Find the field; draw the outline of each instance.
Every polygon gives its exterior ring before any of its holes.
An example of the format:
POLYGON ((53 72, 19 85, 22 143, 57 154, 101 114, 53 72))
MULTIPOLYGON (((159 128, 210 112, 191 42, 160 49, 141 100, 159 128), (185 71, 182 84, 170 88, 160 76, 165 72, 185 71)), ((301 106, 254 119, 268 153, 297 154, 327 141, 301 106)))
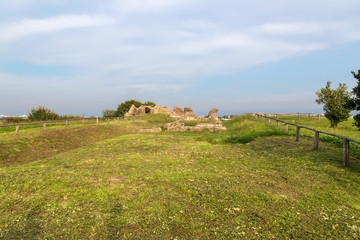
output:
MULTIPOLYGON (((168 118, 159 116, 150 116, 141 120, 113 122, 107 124, 63 127, 56 126, 43 130, 39 128, 26 129, 16 136, 13 131, 3 131, 0 136, 0 239, 360 239, 360 150, 354 145, 351 149, 350 168, 342 165, 342 149, 334 138, 323 137, 318 151, 312 150, 312 133, 303 131, 299 142, 295 142, 295 131, 290 127, 288 133, 267 123, 245 116, 224 123, 229 129, 224 132, 186 132, 138 133, 138 129, 164 125, 168 118)), ((329 129, 327 119, 300 119, 300 124, 360 139, 360 133, 349 122, 341 123, 336 130, 329 129)), ((287 118, 283 120, 299 121, 287 118)))

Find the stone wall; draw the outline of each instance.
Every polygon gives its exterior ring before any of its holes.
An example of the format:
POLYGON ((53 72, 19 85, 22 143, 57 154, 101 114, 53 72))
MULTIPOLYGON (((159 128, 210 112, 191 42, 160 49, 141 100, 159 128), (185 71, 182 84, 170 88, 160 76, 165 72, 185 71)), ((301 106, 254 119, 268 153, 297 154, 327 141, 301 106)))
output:
MULTIPOLYGON (((147 105, 143 105, 137 108, 133 105, 132 105, 130 109, 125 115, 125 117, 138 116, 142 116, 148 114, 166 114, 176 118, 187 120, 197 120, 201 118, 197 116, 196 116, 191 108, 187 106, 183 109, 177 106, 174 106, 173 111, 171 113, 171 109, 165 106, 159 106, 157 105, 153 107, 147 105)), ((218 120, 217 114, 218 110, 217 108, 213 108, 209 113, 207 118, 213 120, 218 120)))
POLYGON ((143 105, 138 108, 136 108, 133 104, 127 113, 125 113, 125 117, 134 116, 142 116, 148 114, 166 114, 171 115, 171 109, 165 106, 159 106, 157 105, 153 107, 152 106, 144 105, 143 105))
POLYGON ((219 131, 226 130, 226 127, 222 126, 222 125, 221 121, 216 121, 212 123, 199 123, 194 126, 185 126, 184 122, 179 121, 175 121, 177 122, 169 123, 165 124, 165 129, 167 129, 169 131, 192 131, 192 132, 208 130, 211 131, 219 131))

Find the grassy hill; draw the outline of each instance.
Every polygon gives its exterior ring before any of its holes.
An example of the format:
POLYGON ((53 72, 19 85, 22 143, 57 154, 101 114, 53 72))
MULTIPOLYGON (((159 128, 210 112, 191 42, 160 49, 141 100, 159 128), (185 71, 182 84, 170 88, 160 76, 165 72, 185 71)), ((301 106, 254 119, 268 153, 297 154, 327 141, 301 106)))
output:
MULTIPOLYGON (((0 200, 0 239, 287 239, 358 239, 360 235, 360 156, 357 149, 352 149, 350 167, 342 166, 342 149, 335 144, 321 142, 319 151, 312 150, 312 140, 310 134, 304 134, 299 142, 295 142, 293 129, 286 133, 263 122, 244 117, 225 123, 229 129, 225 132, 181 133, 170 132, 138 134, 137 129, 161 125, 169 119, 151 117, 140 120, 90 126, 71 126, 67 129, 56 127, 45 130, 31 129, 16 136, 12 133, 0 133, 0 200)), ((354 135, 358 133, 356 129, 347 129, 354 135)))

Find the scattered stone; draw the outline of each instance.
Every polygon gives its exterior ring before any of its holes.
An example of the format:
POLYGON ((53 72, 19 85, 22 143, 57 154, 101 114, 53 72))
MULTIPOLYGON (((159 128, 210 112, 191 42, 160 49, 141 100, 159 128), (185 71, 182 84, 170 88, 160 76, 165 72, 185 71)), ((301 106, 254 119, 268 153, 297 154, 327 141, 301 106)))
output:
POLYGON ((194 126, 185 126, 184 122, 178 121, 176 122, 174 122, 165 124, 165 128, 169 131, 191 131, 193 132, 198 131, 202 131, 206 130, 213 131, 226 130, 226 127, 222 126, 221 120, 214 123, 199 123, 194 126))
POLYGON ((165 128, 169 131, 186 131, 186 128, 183 122, 177 121, 176 122, 168 123, 165 124, 165 128))
POLYGON ((180 117, 184 117, 184 110, 177 106, 174 106, 173 109, 173 116, 180 117))
POLYGON ((153 127, 155 128, 141 129, 138 131, 141 133, 157 133, 162 132, 162 129, 159 127, 153 127))
POLYGON ((212 120, 219 120, 217 115, 218 109, 219 108, 214 108, 209 112, 207 117, 212 120))
POLYGON ((197 118, 197 117, 193 112, 193 111, 190 107, 186 106, 184 109, 184 118, 187 120, 193 120, 197 118))
POLYGON ((164 114, 171 115, 171 109, 165 106, 161 106, 155 105, 157 106, 153 107, 153 112, 150 113, 152 114, 164 114))

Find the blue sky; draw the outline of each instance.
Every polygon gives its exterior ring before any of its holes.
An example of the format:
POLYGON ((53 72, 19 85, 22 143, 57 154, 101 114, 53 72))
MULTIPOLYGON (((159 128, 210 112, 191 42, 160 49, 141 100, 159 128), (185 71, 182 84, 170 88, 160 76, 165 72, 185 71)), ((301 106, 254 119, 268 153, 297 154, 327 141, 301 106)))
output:
POLYGON ((60 114, 100 115, 103 109, 116 109, 117 105, 128 99, 149 100, 171 108, 175 105, 192 107, 197 115, 204 115, 214 107, 219 107, 219 115, 253 112, 322 112, 322 106, 315 103, 315 92, 326 85, 326 81, 332 81, 335 88, 341 81, 352 88, 356 82, 350 72, 360 70, 360 16, 358 12, 360 0, 271 0, 223 0, 113 0, 103 1, 57 0, 51 1, 37 0, 0 1, 0 114, 13 115, 26 114, 32 107, 45 106, 60 114))

